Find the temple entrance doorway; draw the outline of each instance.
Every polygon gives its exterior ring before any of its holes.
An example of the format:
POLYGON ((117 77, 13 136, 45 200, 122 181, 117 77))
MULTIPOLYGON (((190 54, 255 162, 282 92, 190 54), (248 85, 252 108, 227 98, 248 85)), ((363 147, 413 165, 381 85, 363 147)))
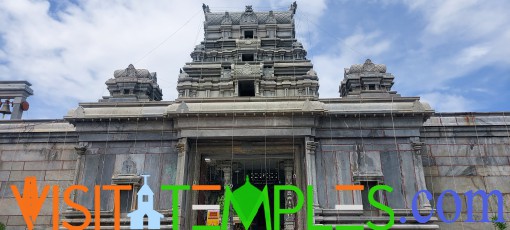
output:
MULTIPOLYGON (((205 156, 203 160, 205 170, 208 172, 201 177, 200 184, 213 184, 226 185, 230 179, 232 192, 246 184, 248 178, 249 183, 261 191, 267 186, 271 213, 270 214, 271 218, 273 217, 274 203, 274 185, 285 185, 285 174, 284 167, 285 161, 279 158, 265 158, 238 159, 234 161, 226 160, 215 160, 205 156)), ((222 205, 224 197, 224 188, 220 191, 206 191, 199 193, 199 202, 203 200, 203 204, 215 204, 222 205)), ((261 205, 249 229, 251 230, 266 229, 265 215, 263 207, 261 205)), ((232 229, 244 229, 237 214, 234 211, 230 221, 232 225, 232 229)), ((283 192, 281 193, 280 207, 284 207, 285 203, 283 192)), ((201 219, 205 225, 206 219, 199 217, 199 224, 201 219)), ((283 219, 281 224, 283 229, 283 219)), ((258 199, 257 196, 252 199, 258 199)))
MULTIPOLYGON (((200 174, 197 180, 198 184, 205 185, 221 185, 221 191, 198 191, 195 198, 196 204, 205 205, 219 205, 223 210, 223 203, 225 187, 228 186, 234 191, 247 184, 248 179, 250 184, 261 191, 267 186, 270 210, 271 224, 274 229, 274 185, 296 184, 296 176, 294 172, 295 155, 292 151, 288 152, 284 151, 277 153, 273 150, 269 153, 266 151, 262 153, 252 153, 248 154, 241 152, 232 154, 204 153, 200 154, 199 167, 200 174)), ((261 204, 256 215, 248 229, 251 230, 266 229, 266 222, 264 209, 261 204)), ((235 211, 231 208, 229 221, 230 229, 245 229, 242 224, 240 219, 235 211)), ((197 225, 207 225, 207 210, 195 211, 197 225)), ((280 199, 278 205, 284 209, 289 201, 284 191, 280 192, 280 199)), ((280 220, 280 225, 281 229, 286 229, 285 225, 290 223, 288 218, 286 222, 286 216, 282 216, 280 220)), ((252 143, 255 147, 249 149, 256 151, 256 145, 252 143)), ((233 148, 236 150, 243 150, 239 148, 233 148)), ((213 152, 213 147, 208 150, 213 152)), ((260 197, 255 197, 252 199, 257 199, 260 197)))

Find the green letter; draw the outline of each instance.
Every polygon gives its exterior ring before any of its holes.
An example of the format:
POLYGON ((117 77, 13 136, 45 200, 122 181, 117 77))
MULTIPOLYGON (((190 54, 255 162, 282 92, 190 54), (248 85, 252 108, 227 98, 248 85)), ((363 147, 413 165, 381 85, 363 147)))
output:
POLYGON ((287 214, 296 213, 302 208, 304 201, 304 197, 302 192, 298 187, 291 185, 277 185, 275 186, 274 187, 274 230, 280 230, 280 214, 287 214), (289 209, 281 209, 280 206, 280 191, 283 191, 281 190, 293 191, 296 195, 297 204, 293 208, 289 209))
POLYGON ((179 212, 178 207, 179 201, 178 203, 179 195, 179 190, 190 190, 190 186, 188 185, 162 185, 160 190, 172 190, 172 229, 177 230, 179 229, 179 212))
POLYGON ((385 185, 379 185, 372 187, 369 191, 368 200, 369 198, 369 203, 376 208, 377 208, 388 213, 389 215, 389 222, 384 226, 378 226, 374 224, 370 221, 367 222, 368 227, 372 229, 390 229, 394 224, 394 213, 392 209, 391 208, 380 203, 374 199, 374 194, 379 190, 383 190, 388 192, 392 192, 393 191, 392 187, 385 185))
POLYGON ((249 182, 249 178, 247 175, 245 184, 232 193, 228 185, 225 189, 225 196, 223 212, 222 217, 222 223, 221 230, 226 230, 227 229, 230 207, 231 203, 245 229, 248 229, 256 215, 261 205, 263 205, 265 216, 266 230, 272 230, 271 225, 270 207, 269 200, 267 184, 264 188, 263 191, 261 191, 249 182))
POLYGON ((313 186, 309 185, 308 187, 307 185, 307 229, 312 230, 333 230, 333 226, 320 226, 314 225, 314 218, 313 195, 313 186))

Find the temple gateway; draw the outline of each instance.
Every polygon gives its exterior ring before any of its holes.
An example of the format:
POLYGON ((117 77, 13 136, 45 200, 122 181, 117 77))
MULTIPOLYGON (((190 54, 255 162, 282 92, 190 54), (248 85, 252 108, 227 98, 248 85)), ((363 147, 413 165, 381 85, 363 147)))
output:
MULTIPOLYGON (((274 203, 274 187, 278 185, 295 185, 308 197, 307 186, 313 186, 313 199, 306 199, 301 211, 283 216, 278 224, 281 229, 307 229, 307 205, 313 206, 313 224, 334 226, 353 225, 366 225, 367 221, 382 225, 389 222, 388 213, 372 206, 369 200, 369 189, 379 185, 387 185, 393 188, 392 192, 380 190, 372 197, 378 202, 392 208, 395 215, 394 229, 491 229, 492 223, 462 223, 471 215, 476 222, 483 218, 485 208, 491 217, 499 215, 499 206, 504 207, 503 216, 510 220, 510 138, 508 125, 510 118, 504 113, 437 113, 418 97, 402 96, 392 89, 395 78, 387 66, 368 60, 339 70, 339 95, 335 98, 319 98, 319 77, 303 45, 296 37, 294 16, 298 7, 294 2, 287 11, 258 12, 250 6, 239 12, 212 12, 207 5, 203 5, 205 38, 191 51, 191 61, 184 64, 176 75, 178 96, 174 101, 163 101, 156 73, 130 65, 115 72, 106 83, 109 94, 95 102, 81 103, 61 119, 45 120, 20 120, 22 111, 16 103, 25 101, 32 93, 29 82, 0 82, 0 99, 16 101, 13 120, 0 120, 0 221, 7 225, 7 229, 22 229, 26 226, 10 186, 22 188, 26 177, 35 176, 39 186, 59 184, 62 191, 73 184, 86 185, 90 192, 75 191, 70 199, 90 210, 92 217, 99 208, 101 229, 114 229, 114 201, 112 191, 101 190, 99 207, 94 204, 94 185, 131 185, 133 189, 120 192, 121 229, 130 229, 129 213, 137 210, 140 188, 144 185, 142 175, 151 175, 147 183, 152 191, 150 200, 155 211, 162 214, 160 229, 171 229, 173 216, 178 216, 180 229, 190 229, 196 225, 207 225, 208 208, 223 203, 225 187, 236 189, 248 182, 260 191, 267 186, 272 218, 274 207, 291 208, 297 204, 296 193, 283 190, 279 202, 274 203), (220 185, 221 190, 182 191, 174 201, 170 191, 161 191, 161 185, 220 185), (506 202, 501 203, 493 196, 484 208, 482 199, 469 199, 465 194, 469 190, 500 191, 506 202), (418 223, 412 215, 413 203, 423 216, 435 211, 427 223, 418 223), (363 190, 337 190, 337 185, 363 185, 363 190), (447 224, 436 214, 439 201, 442 215, 449 221, 458 217, 455 223, 447 224), (419 190, 428 190, 434 196, 429 199, 424 193, 415 197, 419 190), (457 194, 440 195, 446 190, 454 190, 457 194), (178 202, 178 213, 171 210, 174 202, 178 202), (471 202, 472 212, 468 213, 466 206, 471 202), (458 196, 462 207, 455 205, 458 196)), ((60 202, 60 219, 79 226, 84 220, 83 213, 60 202)), ((51 199, 47 199, 34 226, 46 228, 53 226, 51 199)), ((248 229, 266 229, 265 213, 261 207, 248 229)), ((235 212, 228 221, 230 229, 242 229, 239 217, 235 212)), ((88 229, 93 229, 96 221, 93 217, 88 229)))

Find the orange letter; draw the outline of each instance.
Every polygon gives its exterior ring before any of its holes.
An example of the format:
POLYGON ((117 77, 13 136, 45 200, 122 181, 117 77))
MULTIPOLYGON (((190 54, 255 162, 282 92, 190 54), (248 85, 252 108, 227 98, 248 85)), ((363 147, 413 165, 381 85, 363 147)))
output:
POLYGON ((65 228, 72 229, 84 229, 89 226, 91 219, 91 215, 88 209, 85 207, 81 205, 75 203, 71 200, 70 199, 70 195, 73 190, 80 190, 84 192, 88 192, 88 188, 82 185, 72 185, 64 191, 64 202, 73 208, 84 213, 85 217, 85 219, 82 225, 78 226, 74 226, 65 221, 64 220, 63 225, 65 228))
POLYGON ((38 197, 38 191, 36 181, 36 177, 31 176, 26 178, 23 191, 23 196, 22 198, 16 185, 11 185, 12 192, 20 208, 21 212, 29 230, 32 230, 33 228, 41 208, 47 196, 49 189, 48 185, 44 186, 43 190, 40 197, 38 197))
POLYGON ((96 230, 100 230, 100 193, 100 186, 96 185, 95 188, 95 193, 94 197, 95 203, 94 211, 95 219, 95 228, 96 230))
POLYGON ((60 186, 57 185, 53 186, 53 228, 54 230, 58 230, 59 228, 60 221, 59 220, 59 187, 60 186))
POLYGON ((131 190, 131 186, 129 185, 104 185, 103 188, 105 190, 114 190, 114 229, 116 230, 120 230, 120 190, 131 190))

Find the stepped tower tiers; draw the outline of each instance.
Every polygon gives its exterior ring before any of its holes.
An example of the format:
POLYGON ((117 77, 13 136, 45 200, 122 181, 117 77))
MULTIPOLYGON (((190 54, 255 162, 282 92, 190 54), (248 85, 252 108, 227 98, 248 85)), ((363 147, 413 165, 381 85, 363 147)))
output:
POLYGON ((302 44, 295 38, 295 30, 294 15, 298 4, 293 3, 288 11, 255 12, 251 6, 246 6, 245 12, 211 12, 207 5, 203 5, 205 17, 204 28, 204 41, 197 45, 191 54, 192 62, 186 63, 180 72, 177 87, 179 99, 200 98, 230 98, 237 97, 317 99, 319 85, 317 75, 310 60, 305 59, 307 53, 302 44))
POLYGON ((341 83, 339 88, 340 96, 343 97, 358 97, 375 98, 373 97, 383 98, 397 96, 401 96, 394 91, 390 91, 394 83, 394 76, 390 73, 386 73, 386 65, 382 64, 375 64, 369 59, 367 59, 364 64, 354 64, 349 68, 344 68, 344 78, 341 83))
POLYGON ((127 68, 114 71, 114 77, 105 82, 110 93, 110 96, 106 96, 101 99, 100 102, 129 102, 138 101, 142 102, 153 101, 162 101, 162 91, 157 82, 157 76, 156 72, 150 72, 145 69, 136 69, 131 63, 127 68))

